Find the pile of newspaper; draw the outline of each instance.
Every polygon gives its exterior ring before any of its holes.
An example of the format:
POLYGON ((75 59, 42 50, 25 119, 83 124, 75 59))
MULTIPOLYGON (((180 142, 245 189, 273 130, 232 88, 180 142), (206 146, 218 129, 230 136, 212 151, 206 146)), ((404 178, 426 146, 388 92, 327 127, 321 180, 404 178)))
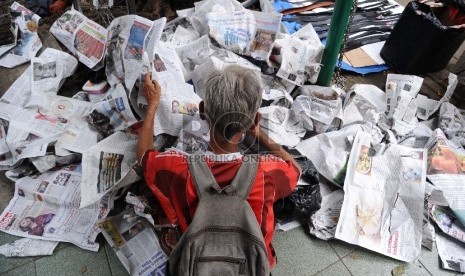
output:
MULTIPOLYGON (((150 214, 150 209, 143 197, 127 193, 127 206, 123 213, 108 217, 116 199, 124 195, 130 186, 141 179, 136 172, 136 151, 138 122, 144 118, 147 104, 141 93, 143 77, 148 71, 160 83, 163 92, 153 134, 157 138, 154 146, 158 149, 165 144, 187 152, 207 149, 209 127, 198 116, 198 106, 203 96, 204 77, 212 71, 235 65, 253 70, 263 79, 263 97, 270 111, 263 122, 270 134, 278 136, 285 131, 296 137, 292 146, 296 146, 307 130, 316 125, 322 129, 329 119, 319 124, 308 119, 305 125, 298 123, 298 117, 289 109, 293 104, 292 89, 306 82, 315 82, 319 71, 323 47, 311 25, 292 36, 280 32, 281 14, 270 13, 247 10, 237 1, 208 0, 195 3, 195 8, 180 11, 177 19, 167 23, 165 17, 154 21, 134 15, 123 16, 113 20, 108 28, 104 28, 77 11, 70 10, 57 19, 49 31, 67 48, 68 52, 47 48, 35 57, 41 46, 36 30, 27 32, 40 18, 15 2, 11 7, 11 11, 18 11, 15 21, 24 42, 1 48, 6 53, 0 60, 1 65, 10 67, 30 61, 30 66, 0 98, 0 168, 15 184, 14 196, 0 215, 0 231, 25 238, 0 247, 0 253, 9 256, 50 255, 59 242, 70 242, 83 249, 98 251, 96 236, 102 232, 130 274, 135 275, 156 275, 164 271, 167 259, 155 232, 159 230, 150 214), (94 70, 104 69, 109 88, 96 93, 79 92, 72 98, 59 96, 60 89, 66 79, 74 74, 79 62, 94 70), (20 56, 11 51, 19 48, 24 50, 20 56), (28 34, 34 42, 24 41, 28 34)), ((314 96, 308 94, 296 108, 305 113, 305 101, 314 96)))
POLYGON ((147 103, 141 94, 143 76, 150 71, 163 90, 153 132, 156 150, 172 146, 187 153, 208 148, 210 127, 198 116, 198 105, 204 95, 205 77, 211 72, 234 64, 253 70, 262 78, 261 127, 276 141, 292 152, 310 159, 321 176, 324 195, 320 209, 309 219, 312 233, 325 240, 334 237, 407 262, 418 258, 422 242, 430 247, 435 239, 446 268, 456 269, 457 256, 464 253, 463 236, 458 242, 457 228, 464 232, 465 208, 462 200, 465 190, 461 176, 465 171, 465 121, 463 113, 448 102, 457 84, 456 75, 450 75, 448 88, 442 100, 436 101, 419 94, 423 79, 414 76, 388 75, 386 92, 370 85, 356 85, 347 93, 339 89, 303 84, 317 81, 323 47, 310 23, 292 35, 281 32, 281 15, 274 12, 268 1, 261 1, 262 12, 246 10, 235 0, 206 0, 195 3, 195 8, 177 11, 178 18, 169 22, 164 18, 153 21, 134 15, 115 18, 106 29, 74 10, 70 10, 57 19, 50 31, 72 54, 47 48, 37 57, 31 55, 29 67, 0 98, 0 167, 15 184, 14 197, 0 216, 0 231, 25 238, 0 247, 0 253, 10 256, 43 255, 52 253, 58 242, 70 242, 84 249, 99 250, 95 238, 101 231, 131 275, 155 275, 165 269, 167 257, 160 246, 155 230, 159 229, 150 215, 150 207, 142 196, 125 193, 130 186, 140 180, 135 168, 138 124, 145 116, 147 103), (97 94, 82 91, 71 98, 58 95, 63 82, 75 72, 79 61, 94 70, 104 69, 110 89, 97 94), (116 199, 125 195, 127 206, 123 213, 108 217, 116 199), (444 233, 434 234, 432 221, 436 221, 444 233), (457 251, 445 250, 452 243, 457 251), (439 118, 429 118, 439 110, 439 118))
MULTIPOLYGON (((327 117, 334 114, 332 122, 324 132, 300 141, 294 148, 302 155, 310 159, 317 169, 327 189, 322 189, 322 207, 308 220, 311 233, 317 237, 326 240, 334 238, 358 245, 396 259, 411 262, 419 258, 422 245, 432 251, 435 242, 444 268, 461 272, 465 272, 465 124, 465 111, 457 108, 449 102, 458 82, 456 75, 450 74, 447 89, 440 100, 433 100, 419 93, 424 79, 415 76, 388 74, 385 92, 374 86, 358 84, 353 86, 343 99, 343 104, 339 105, 326 98, 324 107, 334 106, 338 111, 331 112, 314 104, 304 109, 313 122, 321 123, 327 117)), ((294 103, 304 94, 331 89, 304 85, 294 103)))

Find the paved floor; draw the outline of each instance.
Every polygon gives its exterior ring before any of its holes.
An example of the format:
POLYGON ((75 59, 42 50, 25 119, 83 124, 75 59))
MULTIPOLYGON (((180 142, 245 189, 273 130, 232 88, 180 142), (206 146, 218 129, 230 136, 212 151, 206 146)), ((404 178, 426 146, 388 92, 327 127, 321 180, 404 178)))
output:
MULTIPOLYGON (((424 249, 418 262, 411 264, 404 263, 336 240, 328 242, 316 239, 307 235, 302 227, 286 232, 276 232, 274 243, 278 258, 278 263, 273 271, 273 276, 303 276, 316 275, 333 276, 358 275, 362 276, 371 275, 391 275, 391 271, 398 266, 404 266, 409 273, 403 275, 432 275, 436 276, 445 275, 459 275, 439 268, 439 262, 436 251, 432 252, 424 249)), ((73 245, 60 243, 52 256, 37 258, 30 257, 22 258, 6 258, 0 255, 0 275, 31 276, 72 276, 76 275, 121 276, 128 274, 117 258, 110 246, 102 241, 102 245, 98 253, 83 250, 73 245)), ((13 241, 16 237, 0 233, 0 244, 13 241)))

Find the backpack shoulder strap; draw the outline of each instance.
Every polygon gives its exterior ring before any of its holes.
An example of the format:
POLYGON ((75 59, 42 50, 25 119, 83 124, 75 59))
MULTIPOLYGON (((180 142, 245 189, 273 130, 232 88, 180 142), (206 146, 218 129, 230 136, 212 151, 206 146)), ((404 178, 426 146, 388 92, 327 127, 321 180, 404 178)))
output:
POLYGON ((237 196, 241 198, 246 199, 254 182, 258 168, 258 156, 254 155, 248 155, 244 159, 240 167, 231 183, 224 188, 221 188, 216 181, 211 171, 207 165, 204 154, 193 154, 188 157, 188 163, 189 167, 199 199, 205 196, 211 196, 217 194, 223 194, 237 196))
POLYGON ((246 155, 243 159, 241 166, 235 176, 230 185, 226 186, 225 189, 230 189, 231 193, 235 193, 235 195, 243 199, 247 199, 247 198, 254 183, 257 174, 259 162, 259 155, 246 155))
POLYGON ((221 190, 215 179, 208 166, 205 159, 207 158, 205 154, 199 153, 191 154, 188 158, 188 162, 189 170, 191 174, 197 194, 200 201, 203 197, 212 196, 212 190, 221 190))

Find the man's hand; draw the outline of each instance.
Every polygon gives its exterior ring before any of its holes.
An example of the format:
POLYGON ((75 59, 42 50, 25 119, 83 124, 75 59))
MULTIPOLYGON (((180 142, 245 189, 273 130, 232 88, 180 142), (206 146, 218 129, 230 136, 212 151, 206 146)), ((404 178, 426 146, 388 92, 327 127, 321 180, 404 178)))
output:
POLYGON ((160 101, 161 92, 161 88, 157 81, 151 79, 151 75, 150 73, 146 73, 144 87, 142 92, 143 97, 146 99, 149 108, 153 108, 157 109, 160 101))

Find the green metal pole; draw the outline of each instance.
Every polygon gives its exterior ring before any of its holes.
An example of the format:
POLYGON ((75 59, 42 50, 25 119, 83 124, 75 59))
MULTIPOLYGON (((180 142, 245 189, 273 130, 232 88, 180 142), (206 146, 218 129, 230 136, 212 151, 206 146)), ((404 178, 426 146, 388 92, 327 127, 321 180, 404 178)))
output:
POLYGON ((336 0, 335 3, 334 10, 331 21, 327 40, 324 52, 322 59, 322 68, 319 74, 317 84, 321 86, 330 86, 333 76, 334 71, 344 38, 345 32, 348 25, 352 7, 355 0, 336 0))

